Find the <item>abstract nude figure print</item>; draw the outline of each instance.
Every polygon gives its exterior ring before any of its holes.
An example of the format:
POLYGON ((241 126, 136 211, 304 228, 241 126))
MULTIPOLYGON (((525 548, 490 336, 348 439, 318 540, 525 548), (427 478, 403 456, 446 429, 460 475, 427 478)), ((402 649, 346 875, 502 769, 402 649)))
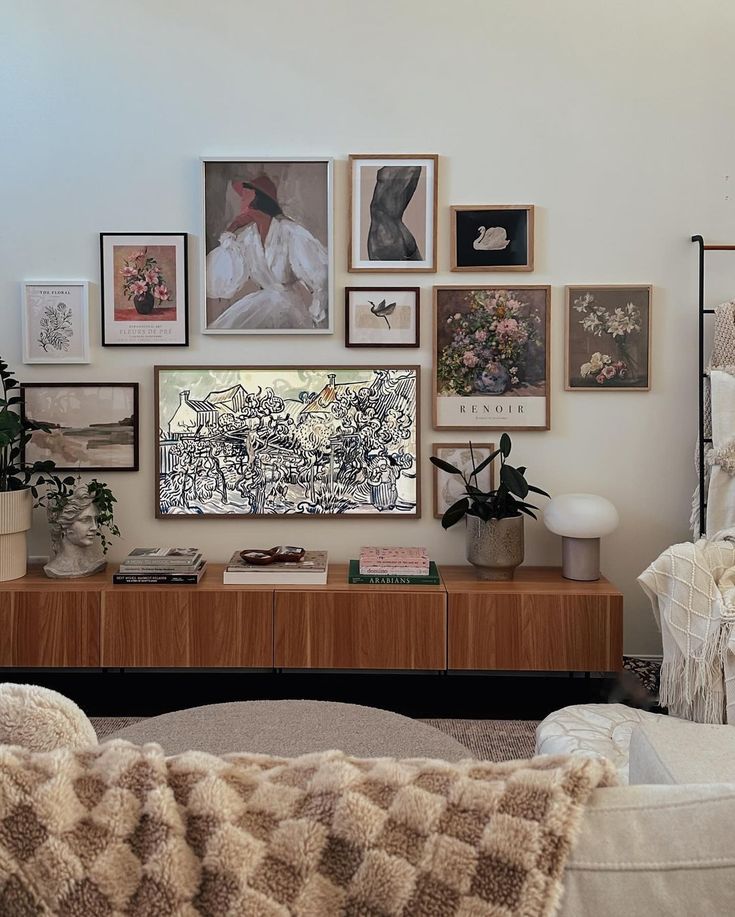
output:
POLYGON ((418 516, 418 367, 392 368, 316 368, 159 367, 157 371, 158 393, 158 486, 156 511, 159 517, 192 516, 351 515, 418 516))
POLYGON ((422 156, 399 155, 387 156, 369 154, 362 156, 351 156, 351 220, 349 271, 417 271, 432 272, 436 270, 436 210, 438 157, 434 155, 422 156))
POLYGON ((370 206, 370 227, 368 235, 368 254, 371 261, 421 261, 423 257, 415 238, 402 219, 405 211, 415 192, 421 173, 421 166, 384 166, 378 169, 373 195, 370 206))

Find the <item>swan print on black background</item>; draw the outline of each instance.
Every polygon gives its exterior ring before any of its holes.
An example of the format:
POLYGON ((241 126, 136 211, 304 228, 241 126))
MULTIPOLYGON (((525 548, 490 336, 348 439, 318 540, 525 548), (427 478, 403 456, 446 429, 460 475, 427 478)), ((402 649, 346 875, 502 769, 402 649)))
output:
POLYGON ((529 205, 508 206, 495 205, 491 206, 458 206, 452 208, 453 234, 452 259, 452 270, 496 270, 529 271, 533 269, 533 207, 529 205))

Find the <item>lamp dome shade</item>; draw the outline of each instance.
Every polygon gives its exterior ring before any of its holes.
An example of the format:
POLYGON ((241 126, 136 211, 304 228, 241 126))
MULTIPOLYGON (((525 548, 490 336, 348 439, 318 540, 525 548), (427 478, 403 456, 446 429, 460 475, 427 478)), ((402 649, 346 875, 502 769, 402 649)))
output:
POLYGON ((555 534, 571 538, 598 538, 609 534, 617 528, 619 521, 618 512, 612 503, 605 498, 597 495, 581 493, 577 494, 565 494, 554 497, 544 509, 543 517, 546 527, 555 534))

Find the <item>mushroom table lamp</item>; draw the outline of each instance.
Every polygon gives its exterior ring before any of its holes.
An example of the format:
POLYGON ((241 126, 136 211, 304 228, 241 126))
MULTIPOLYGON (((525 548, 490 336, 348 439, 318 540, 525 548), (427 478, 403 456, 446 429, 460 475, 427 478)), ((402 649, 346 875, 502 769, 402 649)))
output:
POLYGON ((600 538, 611 533, 617 528, 619 521, 618 512, 610 501, 598 495, 578 493, 555 496, 546 506, 543 515, 545 525, 551 532, 562 536, 562 573, 565 578, 578 581, 592 581, 600 579, 600 538))

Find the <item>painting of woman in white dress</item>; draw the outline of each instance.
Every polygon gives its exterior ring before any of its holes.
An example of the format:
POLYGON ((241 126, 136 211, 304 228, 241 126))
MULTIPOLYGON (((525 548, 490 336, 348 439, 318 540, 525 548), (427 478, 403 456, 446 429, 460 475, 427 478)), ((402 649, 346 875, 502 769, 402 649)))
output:
POLYGON ((206 238, 204 331, 216 333, 329 333, 333 328, 330 295, 331 203, 331 160, 270 160, 255 162, 207 159, 204 163, 204 197, 206 238))

